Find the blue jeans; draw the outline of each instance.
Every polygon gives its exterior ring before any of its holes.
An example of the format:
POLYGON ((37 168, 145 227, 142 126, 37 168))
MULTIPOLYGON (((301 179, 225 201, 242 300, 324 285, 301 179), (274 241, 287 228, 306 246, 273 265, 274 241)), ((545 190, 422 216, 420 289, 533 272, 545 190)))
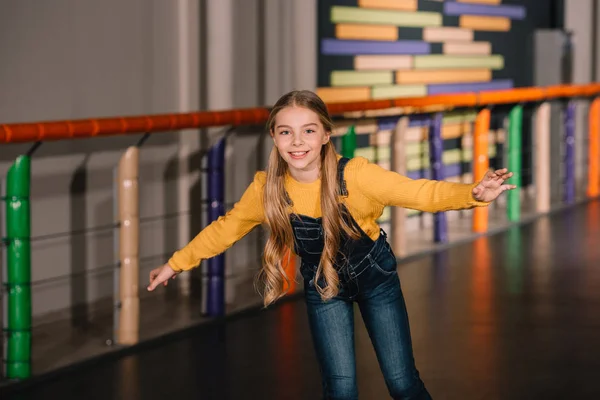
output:
POLYGON ((350 266, 350 279, 342 282, 339 295, 327 302, 323 302, 314 285, 314 266, 303 265, 301 269, 304 278, 305 296, 311 332, 322 375, 323 392, 325 399, 346 400, 358 399, 354 342, 354 323, 353 302, 357 302, 377 356, 389 393, 393 399, 431 399, 416 369, 413 354, 408 317, 397 271, 397 262, 383 234, 375 243, 372 249, 361 261, 350 266))

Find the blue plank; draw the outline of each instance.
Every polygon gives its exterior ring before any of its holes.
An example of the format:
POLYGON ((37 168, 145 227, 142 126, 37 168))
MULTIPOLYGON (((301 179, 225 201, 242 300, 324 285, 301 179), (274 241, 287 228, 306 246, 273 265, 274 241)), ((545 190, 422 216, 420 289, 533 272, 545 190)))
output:
POLYGON ((436 84, 428 85, 428 95, 451 93, 479 92, 484 91, 494 90, 511 89, 513 86, 513 81, 509 79, 505 80, 498 80, 489 82, 473 83, 449 84, 436 84))
POLYGON ((487 16, 504 17, 519 20, 526 18, 526 10, 524 6, 512 5, 491 5, 475 4, 451 2, 444 2, 444 14, 451 16, 470 15, 487 16))
MULTIPOLYGON (((453 177, 458 176, 462 174, 462 166, 459 162, 454 164, 444 164, 444 173, 446 177, 453 177)), ((424 169, 412 171, 408 171, 406 176, 412 179, 432 179, 431 169, 427 168, 428 169, 424 169)))
POLYGON ((431 54, 430 44, 422 41, 406 40, 402 40, 391 42, 356 40, 342 40, 328 38, 321 40, 321 53, 324 55, 361 55, 370 54, 395 55, 431 54))

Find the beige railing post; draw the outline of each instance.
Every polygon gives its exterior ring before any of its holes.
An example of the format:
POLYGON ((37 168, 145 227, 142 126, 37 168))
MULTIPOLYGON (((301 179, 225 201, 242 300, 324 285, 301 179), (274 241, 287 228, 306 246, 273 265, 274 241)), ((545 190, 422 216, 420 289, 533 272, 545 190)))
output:
POLYGON ((138 178, 139 174, 139 149, 135 145, 128 148, 119 163, 117 177, 118 192, 119 254, 120 269, 119 278, 119 295, 120 305, 117 335, 117 344, 129 345, 137 343, 139 338, 139 210, 138 178))
MULTIPOLYGON (((392 139, 392 147, 391 170, 396 172, 402 175, 406 175, 407 171, 406 150, 406 132, 409 127, 409 117, 405 116, 400 118, 395 128, 392 139)), ((407 252, 406 237, 406 219, 407 213, 405 209, 397 207, 392 207, 392 247, 396 257, 400 258, 406 256, 407 252)))

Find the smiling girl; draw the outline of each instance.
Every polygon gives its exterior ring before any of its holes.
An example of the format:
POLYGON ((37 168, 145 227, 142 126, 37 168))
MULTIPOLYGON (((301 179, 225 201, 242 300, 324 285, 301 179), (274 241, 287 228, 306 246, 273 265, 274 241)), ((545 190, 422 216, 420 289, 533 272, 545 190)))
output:
POLYGON ((184 248, 174 253, 168 263, 150 272, 149 290, 166 283, 178 273, 198 266, 201 260, 213 257, 223 252, 260 224, 265 224, 269 234, 263 256, 263 266, 257 278, 265 307, 284 295, 284 282, 294 278, 286 275, 282 262, 286 248, 292 248, 302 259, 300 271, 304 279, 304 293, 312 337, 323 378, 323 394, 325 399, 358 399, 354 345, 354 323, 353 302, 357 303, 372 342, 390 394, 395 399, 431 399, 414 363, 408 318, 397 270, 397 261, 387 241, 387 235, 376 223, 386 206, 404 207, 432 213, 486 206, 504 191, 516 187, 503 182, 513 175, 504 169, 487 173, 480 183, 464 184, 421 179, 413 180, 382 168, 360 157, 350 159, 339 157, 330 139, 333 124, 323 101, 311 91, 293 91, 281 97, 272 110, 267 125, 274 144, 266 172, 258 172, 241 198, 227 214, 205 228, 184 248))

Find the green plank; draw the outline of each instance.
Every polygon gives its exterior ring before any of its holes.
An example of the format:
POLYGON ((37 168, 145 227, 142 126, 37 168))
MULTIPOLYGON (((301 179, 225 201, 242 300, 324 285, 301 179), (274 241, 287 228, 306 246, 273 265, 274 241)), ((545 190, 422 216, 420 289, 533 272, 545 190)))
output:
POLYGON ((384 85, 394 84, 394 75, 392 71, 333 71, 331 74, 331 86, 361 86, 384 85))
POLYGON ((416 55, 414 58, 414 69, 424 69, 459 68, 488 68, 496 70, 500 70, 504 68, 504 59, 502 55, 479 56, 460 56, 438 55, 416 55))
POLYGON ((427 89, 426 85, 393 85, 391 86, 376 86, 372 88, 371 95, 372 99, 384 99, 406 97, 418 97, 427 95, 427 89))
POLYGON ((336 23, 363 23, 392 25, 406 27, 415 27, 438 26, 442 26, 442 14, 433 12, 417 12, 368 9, 356 7, 338 6, 333 6, 331 9, 331 22, 336 23))

